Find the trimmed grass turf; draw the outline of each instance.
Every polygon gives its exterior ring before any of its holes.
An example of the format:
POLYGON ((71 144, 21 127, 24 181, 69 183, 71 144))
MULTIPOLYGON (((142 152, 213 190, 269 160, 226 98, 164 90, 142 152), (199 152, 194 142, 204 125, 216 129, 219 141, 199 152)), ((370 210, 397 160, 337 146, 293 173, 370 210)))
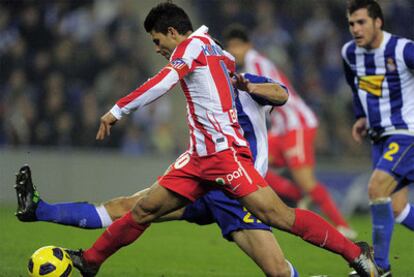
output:
MULTIPOLYGON (((162 277, 203 276, 264 276, 253 262, 233 244, 222 239, 218 227, 214 225, 200 227, 196 225, 183 222, 168 222, 170 223, 155 224, 149 229, 140 240, 111 257, 101 269, 99 276, 128 276, 162 277)), ((98 230, 84 230, 47 223, 19 223, 13 214, 15 208, 2 206, 0 210, 0 276, 27 276, 26 267, 29 256, 38 248, 47 245, 54 245, 72 248, 88 247, 102 231, 98 230)), ((279 231, 274 231, 288 259, 294 263, 301 276, 326 275, 333 277, 347 276, 349 269, 345 262, 342 258, 308 244, 293 236, 279 231)), ((401 226, 396 226, 393 239, 391 258, 393 267, 393 275, 399 277, 407 277, 414 276, 414 267, 412 261, 414 250, 413 234, 401 226)), ((370 218, 366 216, 358 216, 351 219, 352 224, 360 233, 359 239, 370 241, 370 218)), ((77 272, 72 276, 81 276, 77 272)))

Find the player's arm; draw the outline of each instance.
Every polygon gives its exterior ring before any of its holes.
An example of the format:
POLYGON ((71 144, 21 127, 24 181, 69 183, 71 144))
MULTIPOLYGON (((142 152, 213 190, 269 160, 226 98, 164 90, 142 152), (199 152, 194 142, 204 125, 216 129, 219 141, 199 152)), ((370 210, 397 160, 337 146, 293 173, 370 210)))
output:
POLYGON ((414 75, 414 43, 413 41, 409 41, 405 46, 403 51, 403 55, 404 61, 407 66, 412 72, 414 75))
POLYGON ((361 143, 363 139, 367 134, 367 118, 365 117, 361 117, 357 119, 353 125, 352 130, 352 135, 353 139, 359 143, 361 143))
POLYGON ((117 101, 110 111, 100 118, 100 125, 96 137, 97 140, 103 140, 105 137, 110 135, 110 130, 112 126, 126 114, 129 114, 130 112, 148 104, 156 100, 167 92, 180 80, 180 74, 169 65, 165 67, 157 74, 142 85, 124 97, 117 101))
POLYGON ((353 93, 353 106, 355 114, 356 120, 352 128, 352 135, 353 139, 359 143, 361 143, 363 139, 367 134, 367 119, 360 100, 358 94, 358 90, 356 84, 356 77, 354 73, 348 64, 346 60, 346 50, 345 46, 342 50, 343 63, 343 67, 345 75, 346 80, 351 89, 353 93))
POLYGON ((251 94, 256 101, 262 104, 266 104, 270 105, 275 106, 283 105, 287 101, 289 96, 287 88, 283 85, 267 78, 250 74, 246 74, 242 75, 238 74, 234 74, 234 83, 237 88, 245 91, 251 94))
POLYGON ((110 135, 110 129, 117 121, 121 119, 123 115, 128 114, 132 111, 148 104, 156 100, 167 92, 189 73, 193 70, 194 60, 196 60, 201 51, 200 42, 196 40, 192 40, 187 43, 180 44, 173 53, 170 63, 162 69, 159 73, 132 92, 118 101, 111 110, 101 117, 100 126, 96 136, 96 140, 103 140, 105 137, 110 135))

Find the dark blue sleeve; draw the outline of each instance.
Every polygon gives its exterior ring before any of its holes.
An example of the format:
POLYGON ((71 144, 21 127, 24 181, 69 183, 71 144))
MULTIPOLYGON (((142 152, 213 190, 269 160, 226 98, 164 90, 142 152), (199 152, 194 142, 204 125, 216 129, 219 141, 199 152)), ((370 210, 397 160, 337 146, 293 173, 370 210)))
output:
POLYGON ((403 57, 406 64, 408 68, 413 69, 414 69, 414 42, 411 41, 405 45, 403 52, 403 57))
MULTIPOLYGON (((243 75, 249 82, 254 83, 275 83, 279 85, 284 88, 284 89, 288 94, 288 90, 287 87, 282 84, 271 79, 263 76, 260 76, 248 73, 246 73, 243 75)), ((259 104, 263 106, 267 105, 274 106, 279 106, 259 96, 252 94, 249 95, 259 104)), ((281 104, 282 105, 285 103, 281 104)))
POLYGON ((249 82, 254 83, 273 83, 275 82, 271 79, 263 76, 260 76, 248 73, 243 74, 243 75, 245 79, 246 78, 249 82))
POLYGON ((355 85, 355 76, 353 72, 345 60, 343 60, 343 64, 346 80, 350 87, 351 87, 353 94, 353 104, 355 116, 356 118, 365 117, 367 117, 366 116, 361 103, 358 95, 358 91, 355 85))

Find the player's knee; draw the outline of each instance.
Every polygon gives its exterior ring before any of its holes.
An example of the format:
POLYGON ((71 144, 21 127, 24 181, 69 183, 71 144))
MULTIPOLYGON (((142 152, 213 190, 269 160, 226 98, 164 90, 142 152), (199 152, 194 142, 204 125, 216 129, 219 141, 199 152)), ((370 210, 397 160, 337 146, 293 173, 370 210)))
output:
POLYGON ((119 197, 117 198, 112 200, 105 203, 104 202, 104 207, 105 207, 112 220, 115 220, 121 217, 133 208, 134 204, 135 204, 130 197, 119 197))
POLYGON ((368 186, 368 195, 370 200, 373 200, 381 198, 388 197, 389 195, 386 185, 384 185, 384 183, 381 179, 377 178, 371 178, 371 179, 368 186))

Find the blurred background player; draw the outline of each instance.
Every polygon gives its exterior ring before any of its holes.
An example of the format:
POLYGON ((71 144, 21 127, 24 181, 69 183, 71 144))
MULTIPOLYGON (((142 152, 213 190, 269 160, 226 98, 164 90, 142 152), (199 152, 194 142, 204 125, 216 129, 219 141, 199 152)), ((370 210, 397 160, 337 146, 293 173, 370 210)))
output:
POLYGON ((413 205, 408 203, 408 190, 406 186, 414 181, 414 60, 414 45, 413 41, 393 35, 383 30, 384 24, 384 18, 381 8, 375 0, 349 0, 347 10, 349 29, 353 39, 342 47, 342 53, 346 78, 353 92, 353 100, 356 119, 352 129, 352 134, 355 140, 360 143, 367 134, 370 138, 372 143, 372 157, 373 171, 368 184, 368 194, 370 202, 372 220, 374 253, 375 260, 381 269, 383 276, 391 276, 389 253, 394 221, 402 224, 411 230, 414 230, 414 210, 413 205), (395 197, 391 199, 393 193, 395 197))
MULTIPOLYGON (((162 217, 159 221, 184 220, 202 225, 214 223, 218 224, 222 231, 223 237, 230 241, 234 241, 241 249, 255 261, 267 276, 298 276, 297 272, 285 258, 269 227, 261 222, 242 207, 237 200, 231 199, 218 189, 210 192, 186 207, 162 217)), ((132 209, 135 204, 149 189, 138 192, 132 196, 115 198, 103 204, 95 205, 86 202, 64 203, 49 204, 40 199, 37 191, 31 180, 31 172, 29 166, 24 166, 19 171, 16 181, 16 191, 18 195, 18 209, 16 215, 22 222, 43 221, 89 229, 106 227, 132 209)), ((253 153, 256 168, 264 177, 268 166, 267 133, 265 117, 272 107, 285 103, 288 98, 287 90, 278 84, 267 78, 246 74, 246 79, 242 76, 236 74, 235 83, 239 89, 235 88, 237 93, 236 106, 240 123, 244 131, 244 136, 248 141, 253 153), (255 94, 256 90, 267 91, 269 96, 264 95, 260 96, 255 94)))
POLYGON ((235 56, 237 64, 242 71, 250 72, 280 81, 288 87, 290 95, 288 102, 283 106, 275 108, 270 115, 271 126, 269 133, 269 165, 278 168, 287 167, 291 174, 295 185, 287 179, 280 176, 269 170, 266 176, 269 185, 281 196, 297 201, 302 198, 302 192, 312 200, 337 228, 341 233, 351 239, 356 239, 357 233, 351 229, 339 210, 329 192, 316 178, 315 174, 314 143, 318 125, 316 116, 295 91, 285 74, 275 66, 273 62, 260 54, 254 49, 246 30, 241 25, 231 25, 225 30, 224 37, 228 51, 235 56))

